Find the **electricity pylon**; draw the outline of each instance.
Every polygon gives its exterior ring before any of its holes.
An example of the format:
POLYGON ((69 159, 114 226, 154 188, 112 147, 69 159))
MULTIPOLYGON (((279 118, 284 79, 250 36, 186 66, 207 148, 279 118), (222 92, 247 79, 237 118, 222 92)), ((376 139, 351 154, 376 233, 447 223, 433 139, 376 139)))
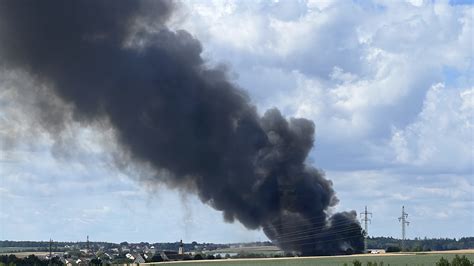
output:
POLYGON ((405 249, 405 242, 406 230, 406 226, 408 226, 410 222, 406 220, 408 216, 404 209, 404 206, 402 206, 402 213, 401 217, 398 218, 401 223, 402 227, 402 246, 401 248, 403 252, 405 249))
POLYGON ((367 206, 365 206, 365 211, 362 213, 359 214, 363 217, 361 217, 361 221, 364 222, 364 251, 367 252, 367 247, 368 229, 368 222, 372 223, 371 222, 371 219, 369 218, 368 217, 369 214, 371 218, 372 217, 372 213, 367 211, 367 206))

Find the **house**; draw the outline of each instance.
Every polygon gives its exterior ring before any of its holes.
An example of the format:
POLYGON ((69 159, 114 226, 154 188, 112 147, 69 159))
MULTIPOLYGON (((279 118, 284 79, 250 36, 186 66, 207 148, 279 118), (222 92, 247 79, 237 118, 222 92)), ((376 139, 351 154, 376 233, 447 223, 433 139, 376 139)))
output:
POLYGON ((90 250, 88 249, 80 249, 79 251, 85 254, 89 254, 90 250))
POLYGON ((138 264, 140 263, 144 263, 146 262, 144 258, 138 253, 133 255, 136 255, 134 256, 135 258, 134 263, 138 264))
POLYGON ((164 261, 175 261, 189 259, 189 255, 185 254, 179 254, 178 252, 174 251, 162 251, 161 250, 160 255, 164 261))
POLYGON ((89 261, 80 259, 75 260, 77 261, 72 260, 74 261, 70 261, 68 265, 77 265, 84 266, 82 265, 86 266, 89 265, 89 261))

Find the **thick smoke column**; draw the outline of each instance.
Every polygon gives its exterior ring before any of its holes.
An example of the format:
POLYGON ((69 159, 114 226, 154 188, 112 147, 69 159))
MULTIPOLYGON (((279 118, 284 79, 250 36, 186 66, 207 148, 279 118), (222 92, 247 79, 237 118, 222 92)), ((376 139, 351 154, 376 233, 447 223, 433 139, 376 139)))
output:
POLYGON ((169 1, 124 1, 0 0, 0 61, 3 68, 22 70, 48 84, 63 102, 72 106, 74 118, 84 123, 105 120, 113 126, 119 143, 137 160, 149 163, 156 169, 162 169, 171 173, 165 181, 175 186, 181 186, 194 189, 202 201, 223 212, 226 221, 238 220, 249 229, 262 228, 269 238, 287 251, 296 251, 306 254, 330 254, 343 253, 349 249, 357 252, 363 249, 361 229, 356 219, 355 212, 341 213, 328 217, 326 210, 338 202, 331 184, 318 170, 304 164, 314 140, 314 123, 305 119, 285 119, 277 109, 270 109, 261 118, 244 92, 227 80, 225 71, 204 66, 200 43, 185 31, 171 31, 164 25, 174 6, 169 1))

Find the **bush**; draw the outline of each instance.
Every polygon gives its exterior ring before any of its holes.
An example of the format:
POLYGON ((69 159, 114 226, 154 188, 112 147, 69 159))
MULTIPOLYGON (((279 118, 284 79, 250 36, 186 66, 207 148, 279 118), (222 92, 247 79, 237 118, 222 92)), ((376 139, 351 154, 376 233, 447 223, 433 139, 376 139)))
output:
POLYGON ((436 266, 450 266, 450 264, 448 260, 443 257, 441 257, 439 261, 436 264, 436 266))
POLYGON ((353 263, 354 266, 362 266, 362 263, 360 261, 356 260, 354 260, 353 263))
POLYGON ((474 265, 473 261, 472 263, 466 256, 463 255, 461 258, 459 255, 455 255, 451 263, 446 259, 443 257, 441 257, 439 261, 435 264, 438 266, 470 266, 474 265))
POLYGON ((457 255, 456 254, 451 263, 452 266, 472 266, 473 264, 473 262, 472 262, 465 256, 464 255, 461 257, 457 255))

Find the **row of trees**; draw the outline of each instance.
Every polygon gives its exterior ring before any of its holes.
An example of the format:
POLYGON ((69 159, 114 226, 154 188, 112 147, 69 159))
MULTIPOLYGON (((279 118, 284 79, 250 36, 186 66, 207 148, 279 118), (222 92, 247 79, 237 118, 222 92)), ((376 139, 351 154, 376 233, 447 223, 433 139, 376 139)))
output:
MULTIPOLYGON (((18 250, 10 249, 11 252, 16 251, 49 251, 50 241, 22 241, 0 240, 0 248, 4 247, 13 248, 18 248, 18 250)), ((66 246, 80 248, 84 248, 88 245, 87 242, 59 242, 53 241, 52 246, 52 251, 66 251, 66 246)), ((112 243, 106 242, 90 242, 89 247, 94 249, 98 249, 99 247, 103 247, 107 249, 120 247, 119 244, 112 243)))
MULTIPOLYGON (((406 251, 419 251, 442 250, 451 250, 466 249, 470 249, 474 248, 474 237, 466 237, 457 239, 443 238, 432 239, 426 238, 422 239, 418 238, 407 240, 405 242, 406 251)), ((400 251, 396 250, 400 245, 401 240, 389 237, 368 237, 368 249, 384 249, 388 251, 400 251)))
MULTIPOLYGON (((451 262, 443 257, 442 256, 438 262, 436 262, 436 266, 473 266, 474 262, 470 261, 467 257, 463 255, 462 257, 458 255, 454 255, 456 256, 451 260, 451 262)), ((365 264, 368 266, 384 266, 384 262, 370 262, 370 261, 365 264)), ((358 260, 354 260, 352 263, 353 266, 361 266, 364 264, 358 260)), ((348 263, 344 263, 344 266, 348 266, 348 263)))
POLYGON ((470 266, 474 265, 474 262, 470 261, 467 257, 463 255, 462 257, 456 255, 452 260, 451 262, 443 257, 436 263, 436 266, 470 266))

